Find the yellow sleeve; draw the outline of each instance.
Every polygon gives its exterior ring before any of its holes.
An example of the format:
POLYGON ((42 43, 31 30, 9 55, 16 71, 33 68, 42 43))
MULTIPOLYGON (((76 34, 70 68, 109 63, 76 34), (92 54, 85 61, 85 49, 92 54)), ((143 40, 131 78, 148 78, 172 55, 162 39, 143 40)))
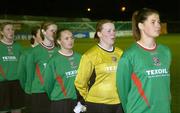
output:
POLYGON ((80 94, 83 98, 85 101, 86 99, 86 95, 87 97, 89 87, 88 86, 89 80, 92 74, 94 67, 90 59, 87 55, 84 54, 81 59, 80 64, 78 69, 78 73, 75 80, 75 86, 77 90, 78 90, 80 94))

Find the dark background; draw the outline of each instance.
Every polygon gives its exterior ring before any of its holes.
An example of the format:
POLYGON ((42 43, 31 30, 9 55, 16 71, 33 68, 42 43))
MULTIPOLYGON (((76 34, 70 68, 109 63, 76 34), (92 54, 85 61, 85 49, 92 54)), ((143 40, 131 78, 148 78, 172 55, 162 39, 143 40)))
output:
POLYGON ((103 18, 106 18, 115 20, 120 21, 127 20, 131 20, 131 16, 134 11, 140 9, 144 7, 153 8, 159 11, 161 16, 161 20, 164 21, 180 21, 180 1, 178 0, 24 0, 23 2, 19 0, 5 0, 0 2, 0 15, 20 15, 41 16, 62 17, 78 18, 85 17, 95 20, 103 18), (121 8, 122 6, 126 6, 126 10, 125 12, 121 12, 121 8), (91 8, 91 12, 88 12, 87 9, 88 7, 91 8))

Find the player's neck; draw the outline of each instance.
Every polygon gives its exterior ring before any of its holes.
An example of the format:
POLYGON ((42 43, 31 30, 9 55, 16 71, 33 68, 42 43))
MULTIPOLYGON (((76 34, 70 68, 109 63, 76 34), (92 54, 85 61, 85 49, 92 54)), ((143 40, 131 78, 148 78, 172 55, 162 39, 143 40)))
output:
POLYGON ((104 45, 101 43, 97 44, 102 48, 107 51, 113 51, 114 47, 112 45, 110 46, 106 46, 104 43, 104 45))
POLYGON ((4 38, 0 41, 3 43, 7 45, 12 45, 14 41, 13 40, 9 40, 5 38, 4 38))
POLYGON ((60 48, 59 53, 65 56, 72 56, 73 54, 73 50, 61 49, 60 48))
POLYGON ((144 48, 148 49, 152 50, 150 49, 155 49, 156 47, 156 42, 154 41, 148 41, 141 40, 137 41, 138 44, 144 48))
POLYGON ((48 48, 53 48, 54 46, 54 42, 53 41, 45 40, 41 42, 43 43, 42 44, 48 48))

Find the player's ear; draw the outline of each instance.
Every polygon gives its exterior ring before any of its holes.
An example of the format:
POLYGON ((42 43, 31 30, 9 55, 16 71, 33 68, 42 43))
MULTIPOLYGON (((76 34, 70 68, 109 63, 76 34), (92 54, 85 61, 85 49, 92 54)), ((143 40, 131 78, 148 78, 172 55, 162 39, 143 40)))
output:
POLYGON ((5 34, 1 31, 0 30, 0 35, 4 36, 3 35, 5 34))
POLYGON ((61 44, 60 40, 57 40, 57 44, 61 45, 61 44))
POLYGON ((141 31, 144 27, 143 23, 138 23, 138 27, 141 31))
POLYGON ((97 32, 97 36, 100 37, 102 37, 102 33, 101 32, 97 32))
POLYGON ((41 31, 45 36, 46 33, 44 29, 42 29, 41 31))

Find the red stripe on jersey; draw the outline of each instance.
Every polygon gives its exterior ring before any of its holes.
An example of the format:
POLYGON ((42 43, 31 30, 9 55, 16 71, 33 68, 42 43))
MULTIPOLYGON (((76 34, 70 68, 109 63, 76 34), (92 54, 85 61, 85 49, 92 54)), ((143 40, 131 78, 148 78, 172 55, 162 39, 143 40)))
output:
POLYGON ((44 84, 44 81, 42 75, 40 71, 40 69, 37 63, 36 66, 36 73, 39 79, 41 84, 44 84))
POLYGON ((138 91, 139 93, 146 103, 149 108, 150 106, 150 105, 144 91, 142 87, 142 84, 138 77, 137 78, 136 74, 133 73, 132 75, 132 79, 137 87, 138 89, 138 91))
POLYGON ((63 83, 63 81, 61 77, 57 75, 56 79, 58 82, 65 97, 67 95, 65 87, 63 83))
POLYGON ((5 74, 3 69, 1 65, 0 66, 0 73, 2 74, 3 78, 5 78, 5 74))

